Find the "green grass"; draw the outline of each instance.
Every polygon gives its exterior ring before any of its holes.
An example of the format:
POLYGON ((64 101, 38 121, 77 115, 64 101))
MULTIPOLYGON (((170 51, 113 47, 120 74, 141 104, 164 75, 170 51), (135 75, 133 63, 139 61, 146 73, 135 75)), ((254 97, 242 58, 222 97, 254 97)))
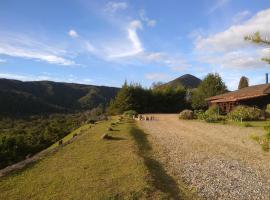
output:
MULTIPOLYGON (((47 156, 23 170, 14 173, 0 180, 0 199, 11 200, 48 199, 162 199, 175 198, 180 199, 180 192, 174 180, 168 175, 160 164, 151 154, 151 146, 148 142, 146 135, 138 129, 136 127, 133 122, 127 121, 119 123, 113 127, 113 131, 106 131, 113 121, 108 121, 100 123, 91 128, 85 126, 78 130, 82 133, 73 143, 65 146, 53 154, 47 156), (101 137, 105 132, 113 136, 113 140, 102 140, 101 137)), ((72 137, 73 133, 71 133, 63 140, 67 140, 72 137)))
MULTIPOLYGON (((85 130, 90 129, 93 125, 86 124, 75 130, 70 133, 63 138, 62 139, 63 143, 67 142, 68 141, 73 138, 74 133, 75 134, 79 134, 85 132, 85 130)), ((59 145, 58 142, 58 141, 52 145, 48 148, 46 149, 49 150, 50 150, 58 146, 59 145)))
POLYGON ((249 127, 264 128, 264 127, 269 125, 270 124, 270 120, 268 119, 269 120, 253 121, 244 121, 241 123, 242 122, 228 121, 228 124, 236 125, 240 126, 249 127))
MULTIPOLYGON (((239 121, 227 121, 229 120, 223 121, 224 120, 218 121, 216 121, 213 123, 225 125, 230 125, 246 127, 265 128, 263 127, 268 126, 270 125, 270 119, 266 119, 268 120, 251 121, 243 121, 242 123, 239 121)), ((198 120, 201 121, 203 120, 198 120)))

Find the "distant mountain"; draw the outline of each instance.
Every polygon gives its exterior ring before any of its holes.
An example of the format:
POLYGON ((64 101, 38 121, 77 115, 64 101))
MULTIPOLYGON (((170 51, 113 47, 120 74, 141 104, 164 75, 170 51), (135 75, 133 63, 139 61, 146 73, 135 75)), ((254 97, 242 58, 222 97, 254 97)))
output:
POLYGON ((47 81, 35 81, 25 82, 16 80, 4 79, 0 79, 0 114, 36 114, 58 112, 80 111, 81 110, 91 109, 101 104, 106 105, 113 98, 114 98, 119 89, 114 87, 99 86, 79 84, 69 83, 63 83, 47 81))
MULTIPOLYGON (((163 86, 170 85, 174 87, 180 86, 184 86, 186 88, 191 88, 189 89, 197 88, 200 83, 201 83, 201 79, 198 78, 194 76, 189 74, 184 74, 186 75, 180 76, 180 77, 173 80, 167 83, 163 84, 163 86)), ((161 86, 162 88, 162 85, 161 86)))

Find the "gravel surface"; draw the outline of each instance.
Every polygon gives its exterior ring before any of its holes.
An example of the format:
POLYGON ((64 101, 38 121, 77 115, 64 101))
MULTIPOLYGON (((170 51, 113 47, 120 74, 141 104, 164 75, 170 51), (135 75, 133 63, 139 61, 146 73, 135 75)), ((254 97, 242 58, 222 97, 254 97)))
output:
POLYGON ((184 181, 190 189, 195 190, 202 199, 231 199, 243 200, 262 199, 270 200, 270 154, 263 152, 258 144, 249 138, 251 134, 264 134, 263 130, 253 128, 249 128, 226 125, 212 124, 196 121, 189 121, 179 120, 177 115, 154 115, 156 120, 152 121, 138 121, 139 126, 148 134, 150 139, 158 153, 161 160, 168 172, 178 180, 184 181))

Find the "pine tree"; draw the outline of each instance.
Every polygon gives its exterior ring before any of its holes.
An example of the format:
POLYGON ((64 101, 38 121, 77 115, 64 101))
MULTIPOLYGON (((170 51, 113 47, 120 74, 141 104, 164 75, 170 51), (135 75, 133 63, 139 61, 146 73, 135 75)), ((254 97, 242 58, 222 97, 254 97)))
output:
POLYGON ((238 89, 241 89, 249 86, 249 79, 246 77, 244 76, 243 75, 240 79, 238 87, 238 89))
MULTIPOLYGON (((268 47, 269 49, 270 45, 270 40, 266 38, 262 38, 260 33, 258 32, 256 32, 256 33, 250 36, 245 36, 244 38, 245 40, 253 42, 253 43, 263 45, 268 47)), ((266 58, 265 56, 263 59, 262 57, 262 60, 268 63, 269 65, 270 63, 270 57, 266 58)))

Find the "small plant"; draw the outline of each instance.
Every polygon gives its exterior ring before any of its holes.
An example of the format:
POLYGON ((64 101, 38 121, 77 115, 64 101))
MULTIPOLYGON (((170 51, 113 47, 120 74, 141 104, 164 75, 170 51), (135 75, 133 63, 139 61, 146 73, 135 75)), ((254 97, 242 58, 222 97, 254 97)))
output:
POLYGON ((260 137, 258 135, 254 134, 250 135, 250 138, 258 143, 260 143, 260 137))
POLYGON ((257 143, 261 145, 262 150, 266 152, 269 152, 270 148, 270 126, 266 126, 265 129, 267 133, 264 135, 263 136, 251 135, 250 138, 257 142, 257 143))
POLYGON ((202 119, 201 115, 205 113, 204 112, 203 110, 194 110, 194 118, 202 120, 202 119))
POLYGON ((227 123, 226 119, 225 118, 221 120, 221 123, 224 125, 228 124, 227 123))
POLYGON ((198 110, 194 111, 194 114, 197 119, 201 120, 205 120, 206 119, 206 115, 204 111, 202 110, 198 110))
POLYGON ((133 116, 137 117, 138 115, 138 113, 134 110, 127 110, 129 111, 125 111, 123 114, 124 116, 129 117, 133 117, 133 116))
POLYGON ((254 107, 242 106, 237 106, 236 108, 231 111, 228 115, 228 117, 230 120, 237 121, 244 121, 242 120, 248 121, 255 120, 259 120, 261 116, 261 112, 263 112, 259 109, 254 107))
POLYGON ((218 105, 214 104, 215 105, 210 106, 206 112, 204 112, 208 115, 212 115, 210 116, 215 115, 219 115, 220 113, 218 105))
POLYGON ((183 110, 179 115, 179 119, 191 120, 194 119, 194 114, 192 110, 183 110))
POLYGON ((203 120, 209 123, 215 123, 219 121, 222 121, 223 124, 227 123, 226 122, 226 117, 219 115, 219 107, 216 105, 214 105, 210 107, 206 112, 200 111, 196 111, 196 115, 198 119, 203 120))
POLYGON ((214 123, 218 121, 218 119, 215 115, 211 116, 212 115, 206 115, 205 120, 206 122, 210 123, 214 123))
POLYGON ((261 143, 262 150, 266 152, 269 152, 269 140, 265 138, 264 138, 261 143))
POLYGON ((250 123, 248 122, 246 122, 242 125, 245 127, 252 127, 254 126, 250 123))

